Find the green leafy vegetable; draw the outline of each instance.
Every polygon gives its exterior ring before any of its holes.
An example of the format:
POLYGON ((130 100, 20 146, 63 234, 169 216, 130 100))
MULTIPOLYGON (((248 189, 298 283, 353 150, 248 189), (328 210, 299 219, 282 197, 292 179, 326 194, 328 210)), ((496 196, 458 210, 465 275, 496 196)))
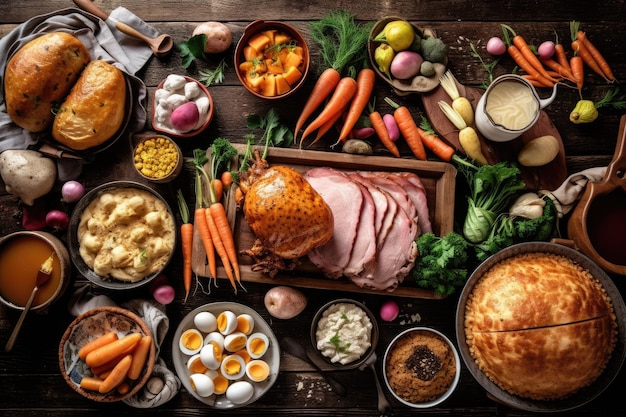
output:
POLYGON ((324 65, 319 69, 333 68, 343 75, 355 75, 367 60, 367 45, 371 24, 359 25, 355 22, 353 15, 344 10, 333 10, 326 17, 311 23, 311 38, 319 45, 319 49, 324 65))
POLYGON ((264 149, 262 156, 265 160, 270 146, 279 147, 289 147, 293 142, 293 134, 289 128, 280 122, 279 116, 275 109, 270 109, 264 117, 257 114, 252 114, 247 117, 247 125, 249 129, 263 129, 264 131, 259 143, 263 143, 264 149))
POLYGON ((463 234, 470 243, 479 243, 487 239, 497 216, 509 207, 518 192, 525 189, 525 184, 522 179, 520 169, 511 162, 505 161, 492 165, 482 165, 477 168, 468 168, 469 163, 459 165, 467 180, 470 191, 468 199, 468 210, 463 227, 463 234))
POLYGON ((215 190, 211 185, 211 180, 218 178, 221 171, 229 169, 230 163, 238 154, 237 150, 226 138, 216 138, 210 147, 208 153, 202 149, 194 149, 193 153, 194 157, 194 165, 196 169, 196 199, 201 201, 198 203, 208 206, 212 203, 217 202, 215 190), (210 200, 203 200, 202 183, 206 184, 209 188, 210 200), (209 171, 204 167, 209 163, 209 171))
POLYGON ((500 57, 494 59, 491 63, 487 64, 480 55, 476 49, 473 43, 470 43, 470 48, 472 52, 471 55, 479 60, 483 69, 487 72, 488 80, 483 82, 481 86, 485 89, 493 82, 494 76, 494 70, 500 60, 500 57))
POLYGON ((440 238, 431 233, 424 233, 418 237, 417 242, 419 255, 412 270, 412 275, 419 287, 435 289, 436 294, 449 295, 465 284, 468 272, 468 265, 470 258, 468 252, 470 246, 463 236, 455 232, 451 232, 440 238))
POLYGON ((199 81, 208 87, 214 84, 219 84, 223 82, 225 69, 227 68, 227 64, 225 58, 223 58, 214 70, 199 70, 199 81))
POLYGON ((204 52, 204 45, 206 41, 206 34, 200 34, 195 36, 190 37, 187 41, 182 42, 176 45, 176 49, 177 48, 182 58, 182 66, 186 69, 190 67, 194 60, 198 58, 202 58, 206 59, 206 55, 204 52))
POLYGON ((475 246, 476 257, 478 261, 483 261, 492 255, 508 246, 519 243, 533 241, 546 241, 551 238, 555 228, 557 220, 557 212, 553 200, 547 197, 542 197, 545 202, 542 216, 533 219, 511 216, 507 214, 500 215, 493 226, 487 239, 475 246))

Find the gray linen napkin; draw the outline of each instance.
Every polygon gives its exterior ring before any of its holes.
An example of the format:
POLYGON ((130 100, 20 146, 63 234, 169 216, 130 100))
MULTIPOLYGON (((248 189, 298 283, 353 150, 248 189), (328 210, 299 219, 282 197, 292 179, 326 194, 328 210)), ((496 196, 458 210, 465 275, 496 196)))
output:
MULTIPOLYGON (((151 36, 159 32, 123 7, 118 7, 110 15, 106 22, 88 13, 76 8, 69 8, 34 17, 21 24, 0 40, 0 152, 9 149, 24 149, 44 139, 46 134, 35 134, 27 131, 12 123, 6 111, 4 100, 4 72, 8 59, 22 46, 39 35, 56 31, 62 31, 74 34, 89 49, 92 59, 101 59, 114 65, 126 73, 131 85, 133 101, 132 114, 125 137, 144 128, 147 118, 146 106, 147 100, 147 90, 145 84, 135 75, 146 63, 152 55, 150 48, 142 42, 127 36, 113 28, 115 21, 122 21, 151 36)), ((59 179, 63 181, 79 175, 81 171, 74 166, 68 167, 62 164, 76 164, 81 162, 62 160, 59 164, 59 179)))
POLYGON ((554 201, 557 212, 559 218, 561 218, 571 211, 581 196, 585 189, 588 182, 597 182, 602 180, 606 172, 607 167, 593 167, 571 175, 554 191, 540 190, 539 195, 546 195, 554 201))

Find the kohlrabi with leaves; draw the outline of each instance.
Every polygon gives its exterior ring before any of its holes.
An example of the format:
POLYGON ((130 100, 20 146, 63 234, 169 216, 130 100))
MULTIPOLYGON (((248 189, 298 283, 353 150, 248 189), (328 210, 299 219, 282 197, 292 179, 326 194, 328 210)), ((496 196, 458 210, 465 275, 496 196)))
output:
POLYGON ((470 163, 458 165, 460 169, 465 175, 470 191, 468 198, 468 208, 463 227, 463 234, 470 243, 479 243, 485 240, 489 235, 492 227, 498 215, 504 212, 525 188, 525 184, 521 177, 521 173, 518 167, 511 162, 506 161, 491 165, 482 165, 478 167, 470 163))

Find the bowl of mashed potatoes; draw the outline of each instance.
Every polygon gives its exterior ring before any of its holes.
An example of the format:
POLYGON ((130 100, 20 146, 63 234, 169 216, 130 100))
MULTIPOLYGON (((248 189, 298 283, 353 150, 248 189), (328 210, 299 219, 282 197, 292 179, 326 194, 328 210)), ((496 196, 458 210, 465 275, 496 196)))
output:
POLYGON ((68 231, 68 247, 74 264, 80 274, 98 286, 113 289, 129 289, 145 285, 161 273, 171 260, 175 249, 176 237, 175 219, 171 208, 163 198, 153 189, 143 184, 129 181, 115 181, 98 186, 86 194, 78 203, 71 216, 68 231))
POLYGON ((326 304, 319 309, 313 320, 310 333, 311 342, 327 366, 345 369, 351 369, 359 367, 364 364, 374 351, 377 345, 379 332, 375 316, 365 305, 357 301, 349 299, 337 299, 326 304))

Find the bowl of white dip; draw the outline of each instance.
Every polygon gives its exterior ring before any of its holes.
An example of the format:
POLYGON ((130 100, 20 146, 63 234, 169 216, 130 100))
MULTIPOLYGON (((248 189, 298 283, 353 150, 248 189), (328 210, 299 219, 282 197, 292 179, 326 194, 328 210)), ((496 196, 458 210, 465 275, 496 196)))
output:
POLYGON ((310 332, 311 341, 318 354, 329 366, 345 369, 351 369, 359 367, 364 364, 374 351, 378 341, 379 332, 375 316, 365 305, 357 301, 349 299, 337 299, 322 306, 314 316, 310 332))

